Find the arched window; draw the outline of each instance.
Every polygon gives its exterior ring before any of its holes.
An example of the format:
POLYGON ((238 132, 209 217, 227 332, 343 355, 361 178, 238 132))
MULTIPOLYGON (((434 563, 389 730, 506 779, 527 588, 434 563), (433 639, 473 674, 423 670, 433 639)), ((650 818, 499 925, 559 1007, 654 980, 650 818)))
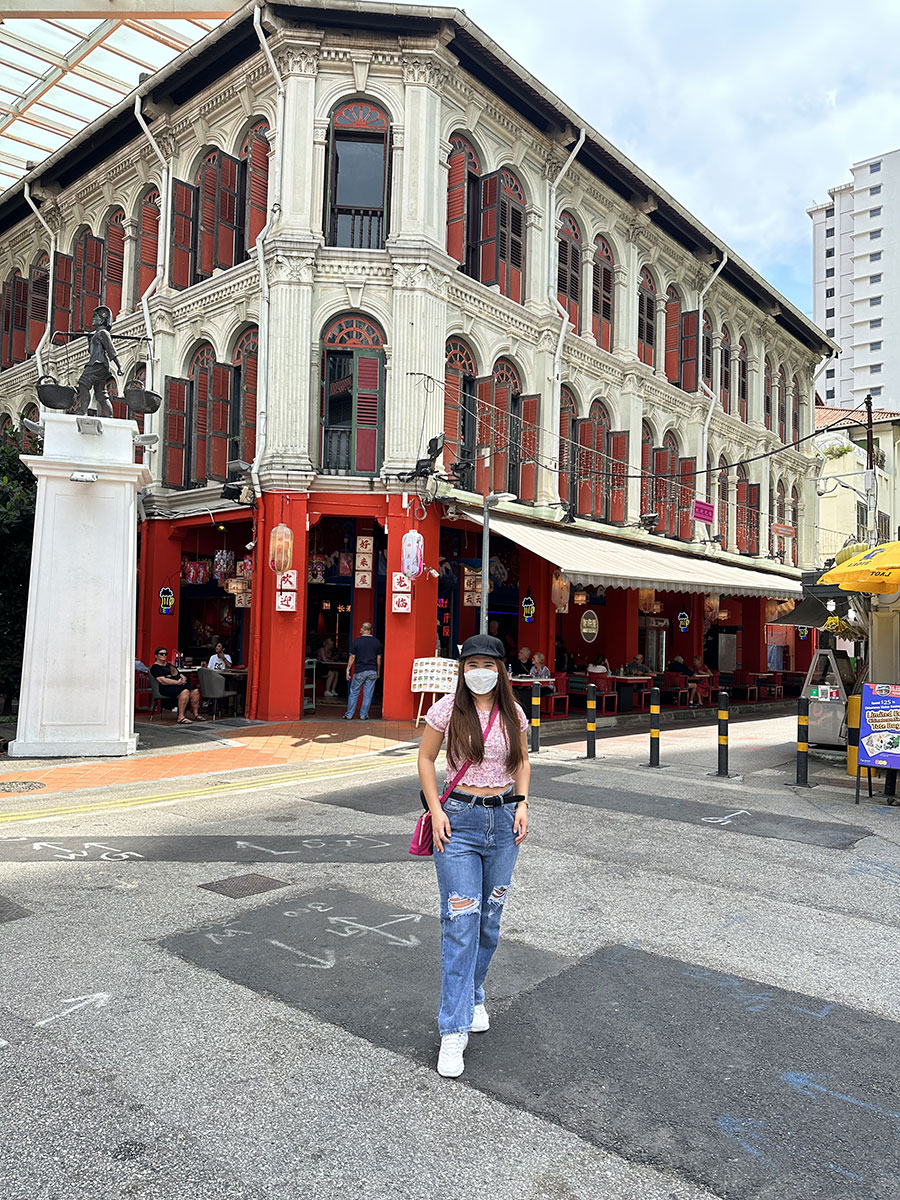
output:
POLYGON ((41 252, 30 268, 28 296, 27 333, 27 352, 29 356, 34 352, 44 334, 48 320, 50 279, 50 260, 47 252, 41 252))
POLYGON ((579 328, 579 308, 581 288, 582 239, 578 225, 571 213, 564 211, 561 215, 561 224, 558 236, 558 268, 557 291, 559 303, 568 311, 570 321, 576 332, 579 328))
POLYGON ((481 179, 480 281, 488 286, 499 286, 501 294, 519 303, 524 302, 525 280, 525 195, 521 183, 509 168, 502 169, 481 179))
POLYGON ((214 147, 206 153, 195 177, 198 205, 197 240, 195 267, 195 281, 209 278, 217 268, 226 269, 238 262, 238 225, 240 162, 214 147))
POLYGON ((110 310, 114 321, 118 317, 123 308, 124 263, 125 233, 124 229, 125 213, 120 206, 110 214, 106 227, 106 250, 103 268, 103 302, 110 310))
POLYGON ((654 531, 660 535, 675 537, 679 530, 678 516, 679 502, 679 489, 677 481, 679 458, 679 443, 674 431, 670 430, 664 437, 662 447, 653 450, 653 511, 657 512, 659 518, 654 531))
POLYGON ((71 331, 78 332, 90 329, 95 308, 101 304, 101 298, 104 258, 104 243, 102 239, 95 237, 87 227, 78 234, 74 247, 74 262, 72 296, 72 316, 71 331))
POLYGON ((640 361, 652 367, 654 366, 655 329, 656 319, 656 288, 650 271, 645 267, 640 271, 638 293, 638 318, 637 353, 640 361))
POLYGON ((720 367, 720 403, 724 413, 730 413, 731 409, 731 357, 732 351, 731 336, 727 326, 723 326, 722 333, 720 367))
POLYGON ((665 370, 666 378, 676 386, 680 384, 681 373, 680 352, 680 301, 678 290, 671 284, 667 289, 666 297, 665 322, 665 370))
POLYGON ((592 327, 593 335, 598 345, 605 350, 611 351, 613 343, 614 323, 614 262, 611 249, 605 238, 597 236, 594 243, 594 256, 592 270, 592 327))
POLYGON ((330 246, 365 249, 383 249, 387 233, 390 121, 386 112, 369 101, 359 99, 339 104, 331 119, 328 162, 329 198, 327 213, 326 243, 330 246))
POLYGON ((458 336, 447 339, 445 355, 444 416, 444 443, 443 464, 458 486, 468 491, 475 490, 476 434, 476 390, 477 370, 475 357, 469 345, 458 336))
POLYGON ((163 481, 166 486, 180 488, 203 486, 210 481, 228 481, 227 462, 236 456, 233 452, 234 439, 237 435, 236 409, 233 400, 234 371, 230 364, 217 362, 212 344, 203 343, 193 353, 186 378, 166 378, 165 413, 163 448, 163 481))
POLYGON ((711 388, 712 384, 712 324, 708 313, 704 313, 702 325, 702 378, 707 387, 711 388))
POLYGON ((324 473, 374 475, 380 467, 382 455, 384 384, 384 334, 378 325, 362 314, 351 313, 335 318, 326 329, 323 339, 321 423, 322 427, 321 469, 324 473))
POLYGON ((479 278, 479 259, 481 208, 481 164, 477 153, 465 135, 458 133, 452 136, 449 160, 447 213, 447 253, 457 261, 465 274, 475 279, 479 278))
POLYGON ((745 423, 748 419, 748 353, 745 341, 742 336, 739 341, 737 366, 738 412, 739 419, 745 423))
POLYGON ((240 454, 232 455, 252 464, 256 455, 256 428, 258 373, 258 348, 259 336, 257 326, 252 326, 243 332, 238 339, 232 358, 234 373, 234 392, 237 397, 240 425, 240 454))
POLYGON ((778 371, 777 397, 778 436, 783 443, 786 439, 787 403, 787 386, 785 372, 783 366, 778 371))
POLYGON ((764 360, 764 386, 763 390, 764 408, 764 423, 767 430, 773 430, 773 376, 771 360, 767 354, 764 360))
POLYGON ((268 123, 263 119, 254 123, 243 141, 239 155, 244 178, 244 214, 241 251, 244 258, 248 256, 268 218, 268 187, 270 143, 268 123))
POLYGON ((794 531, 793 537, 791 540, 791 561, 794 566, 798 566, 799 556, 798 541, 799 543, 799 513, 800 503, 799 494, 795 485, 791 490, 790 505, 790 521, 794 531))
POLYGON ((135 258, 136 289, 135 308, 157 274, 159 240, 160 212, 160 192, 154 185, 145 193, 139 206, 138 219, 139 227, 137 253, 135 258))
POLYGON ((516 367, 507 359, 501 358, 495 362, 491 375, 489 404, 483 404, 483 390, 479 387, 478 424, 478 444, 491 446, 489 460, 479 459, 476 477, 476 489, 484 495, 486 490, 519 492, 519 465, 521 458, 521 381, 516 367))
POLYGON ((0 306, 2 310, 2 340, 0 344, 0 366, 5 368, 26 359, 27 341, 28 280, 15 269, 3 285, 0 306))
POLYGON ((801 435, 800 424, 800 388, 799 379, 795 373, 792 381, 791 404, 791 424, 790 433, 793 440, 799 439, 801 435))
MULTIPOLYGON (((786 490, 783 482, 779 481, 776 487, 775 499, 774 522, 781 526, 785 525, 787 516, 786 507, 786 490)), ((786 538, 782 535, 777 535, 777 540, 773 540, 773 552, 784 562, 786 555, 786 538)))
POLYGON ((590 409, 588 418, 577 423, 577 515, 604 520, 607 514, 606 496, 609 490, 607 457, 611 422, 608 410, 601 401, 594 401, 590 409))
POLYGON ((720 538, 720 544, 723 549, 727 549, 729 542, 729 522, 728 467, 725 457, 721 456, 719 460, 717 486, 718 516, 718 527, 717 532, 720 538))
POLYGON ((576 462, 573 444, 575 440, 575 425, 577 413, 577 404, 575 396, 569 387, 563 383, 560 390, 559 449, 558 457, 559 467, 559 500, 574 507, 577 501, 577 470, 572 469, 576 462))
POLYGON ((652 511, 653 484, 652 479, 652 460, 653 436, 651 428, 647 421, 642 421, 640 502, 641 516, 652 511))

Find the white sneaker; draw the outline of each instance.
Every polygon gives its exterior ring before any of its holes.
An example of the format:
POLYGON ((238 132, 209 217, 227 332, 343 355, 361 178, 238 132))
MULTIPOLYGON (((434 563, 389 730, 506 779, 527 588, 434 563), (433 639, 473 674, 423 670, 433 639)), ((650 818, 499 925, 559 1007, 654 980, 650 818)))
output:
POLYGON ((464 1067, 463 1054, 468 1041, 468 1033, 442 1035, 437 1068, 438 1073, 443 1077, 455 1078, 462 1074, 464 1067))
POLYGON ((470 1032, 482 1032, 487 1031, 490 1027, 489 1016, 484 1004, 476 1004, 474 1008, 473 1019, 470 1028, 470 1032))

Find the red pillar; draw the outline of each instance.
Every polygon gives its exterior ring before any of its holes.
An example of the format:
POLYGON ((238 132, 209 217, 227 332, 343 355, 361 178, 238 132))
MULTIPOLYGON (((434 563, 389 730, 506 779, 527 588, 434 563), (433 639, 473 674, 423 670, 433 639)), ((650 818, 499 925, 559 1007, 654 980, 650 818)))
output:
POLYGON ((742 597, 742 646, 741 667, 744 671, 763 672, 767 671, 767 649, 765 639, 766 597, 742 597))
POLYGON ((538 651, 544 654, 547 665, 552 672, 554 668, 556 611, 551 602, 552 574, 554 568, 547 560, 524 551, 520 551, 519 609, 518 618, 518 646, 527 645, 533 653, 538 651), (525 622, 522 603, 529 592, 535 604, 535 614, 532 622, 525 622))
POLYGON ((440 522, 435 505, 430 506, 424 519, 415 521, 403 507, 401 496, 391 495, 388 499, 387 532, 387 572, 382 717, 389 720, 409 720, 415 716, 418 700, 411 692, 412 663, 415 658, 430 658, 435 656, 437 624, 437 581, 426 572, 413 582, 412 611, 408 613, 392 613, 392 574, 401 570, 401 541, 404 533, 415 527, 424 537, 424 567, 438 569, 440 522))
POLYGON ((257 547, 253 585, 253 631, 249 715, 260 720, 296 720, 302 716, 306 629, 308 536, 306 525, 309 502, 305 494, 285 494, 266 492, 262 499, 263 510, 260 516, 260 541, 257 547), (296 612, 276 612, 277 577, 268 564, 268 540, 271 529, 281 522, 292 529, 294 535, 292 569, 297 571, 296 612))
POLYGON ((141 525, 140 559, 138 577, 138 606, 136 654, 146 665, 152 665, 155 647, 164 646, 171 651, 179 648, 176 644, 178 639, 182 542, 184 531, 163 520, 148 520, 141 525), (170 588, 174 596, 174 603, 167 614, 161 611, 160 589, 170 588))
MULTIPOLYGON (((621 661, 623 665, 631 660, 638 651, 639 641, 639 593, 637 589, 626 589, 621 635, 621 661)), ((614 660, 610 659, 611 665, 614 660)))

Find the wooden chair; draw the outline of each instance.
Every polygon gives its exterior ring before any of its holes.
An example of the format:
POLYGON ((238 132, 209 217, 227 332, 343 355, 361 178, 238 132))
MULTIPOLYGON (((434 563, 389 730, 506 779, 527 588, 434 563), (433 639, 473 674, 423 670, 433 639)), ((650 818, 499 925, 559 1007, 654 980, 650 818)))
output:
POLYGON ((662 696, 674 696, 674 702, 677 707, 686 707, 689 703, 689 691, 685 682, 685 676, 678 672, 663 672, 662 681, 659 685, 662 696))
POLYGON ((754 701, 758 701, 758 688, 756 684, 751 681, 747 672, 743 671, 735 671, 732 677, 732 681, 728 689, 732 695, 739 691, 743 691, 748 702, 754 701))
POLYGON ((557 715, 556 706, 560 702, 563 706, 563 716, 568 717, 569 710, 568 675, 564 672, 553 672, 554 692, 548 697, 550 709, 549 714, 552 718, 557 715))
POLYGON ((152 688, 149 681, 154 678, 149 673, 142 671, 135 671, 134 706, 136 712, 152 712, 154 705, 152 688))
POLYGON ((767 680, 760 680, 759 684, 760 690, 772 699, 783 699, 784 695, 784 689, 782 676, 782 672, 773 672, 771 678, 767 680))
POLYGON ((605 673, 588 672, 588 683, 593 683, 596 687, 598 708, 601 713, 609 711, 617 714, 618 702, 618 695, 609 675, 605 673))

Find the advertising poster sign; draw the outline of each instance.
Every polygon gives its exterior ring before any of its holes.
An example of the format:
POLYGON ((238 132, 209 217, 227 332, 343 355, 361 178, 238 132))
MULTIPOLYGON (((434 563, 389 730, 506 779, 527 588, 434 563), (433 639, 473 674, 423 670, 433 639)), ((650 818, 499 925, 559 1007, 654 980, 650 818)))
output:
POLYGON ((860 734, 858 761, 860 766, 882 767, 893 769, 900 769, 900 685, 865 683, 863 687, 861 707, 860 734))

